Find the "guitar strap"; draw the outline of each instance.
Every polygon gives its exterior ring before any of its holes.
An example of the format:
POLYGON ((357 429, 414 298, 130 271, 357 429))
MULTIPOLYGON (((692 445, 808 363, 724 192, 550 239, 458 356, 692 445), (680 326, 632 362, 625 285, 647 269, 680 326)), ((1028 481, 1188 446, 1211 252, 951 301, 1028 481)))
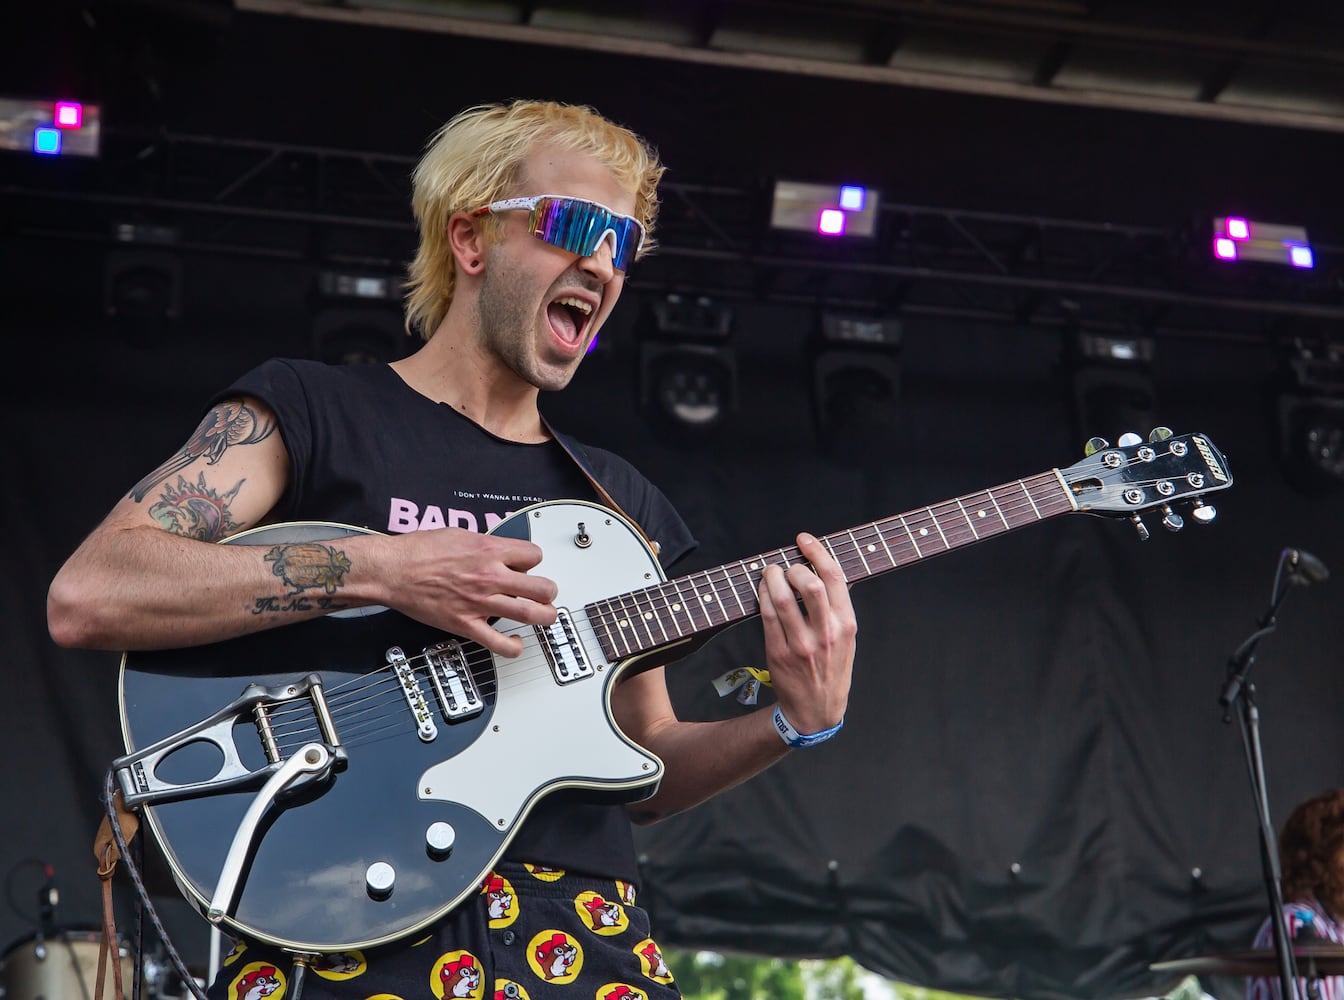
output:
POLYGON ((583 455, 583 447, 579 442, 571 440, 556 430, 542 414, 541 419, 544 429, 557 441, 588 479, 604 504, 627 519, 636 529, 655 554, 659 553, 660 547, 659 543, 649 538, 637 521, 622 509, 593 473, 583 455))

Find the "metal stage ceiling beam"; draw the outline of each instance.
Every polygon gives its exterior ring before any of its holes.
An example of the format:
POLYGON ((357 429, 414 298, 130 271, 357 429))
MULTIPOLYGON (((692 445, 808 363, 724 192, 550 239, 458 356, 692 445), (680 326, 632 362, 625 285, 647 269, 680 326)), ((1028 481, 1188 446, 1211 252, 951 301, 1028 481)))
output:
MULTIPOLYGON (((1344 319, 1338 275, 1344 262, 1344 247, 1315 245, 1316 268, 1309 270, 1246 262, 1230 266, 1211 257, 1210 219, 1176 219, 1164 227, 975 211, 883 201, 873 238, 835 239, 769 228, 771 189, 665 182, 658 252, 641 262, 631 278, 632 289, 954 319, 1068 328, 1083 322, 1101 330, 1257 340, 1314 335, 1344 319)), ((56 164, 44 158, 18 159, 0 192, 15 238, 117 244, 144 237, 183 254, 245 254, 402 274, 416 239, 409 211, 411 157, 185 134, 107 131, 100 159, 56 164)))

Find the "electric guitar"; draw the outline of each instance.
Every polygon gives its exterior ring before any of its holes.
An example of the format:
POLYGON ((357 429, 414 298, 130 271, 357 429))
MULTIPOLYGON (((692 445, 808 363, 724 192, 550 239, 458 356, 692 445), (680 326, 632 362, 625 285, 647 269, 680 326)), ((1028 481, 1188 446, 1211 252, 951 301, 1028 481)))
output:
MULTIPOLYGON (((799 549, 788 546, 668 581, 637 527, 602 505, 564 499, 527 506, 500 523, 492 533, 535 541, 545 554, 540 570, 559 584, 557 621, 546 628, 500 620, 495 628, 524 638, 523 654, 510 659, 381 607, 359 608, 213 645, 124 655, 120 677, 120 712, 126 753, 112 764, 125 805, 139 810, 184 895, 211 921, 238 935, 303 952, 340 951, 383 944, 419 931, 474 895, 534 805, 552 790, 582 788, 633 801, 655 792, 664 764, 621 732, 610 712, 610 690, 626 670, 675 660, 723 627, 758 614, 757 588, 764 566, 801 561, 799 549)), ((1098 447, 1077 463, 823 537, 851 584, 1057 515, 1078 512, 1129 517, 1143 530, 1139 513, 1158 507, 1169 529, 1184 521, 1173 505, 1186 503, 1199 523, 1215 515, 1200 497, 1233 484, 1227 464, 1207 436, 1158 430, 1145 442, 1130 434, 1117 446, 1098 447)), ((374 532, 337 523, 276 524, 240 533, 221 544, 264 545, 281 562, 287 545, 374 532)), ((323 567, 306 565, 309 578, 320 581, 323 567)))

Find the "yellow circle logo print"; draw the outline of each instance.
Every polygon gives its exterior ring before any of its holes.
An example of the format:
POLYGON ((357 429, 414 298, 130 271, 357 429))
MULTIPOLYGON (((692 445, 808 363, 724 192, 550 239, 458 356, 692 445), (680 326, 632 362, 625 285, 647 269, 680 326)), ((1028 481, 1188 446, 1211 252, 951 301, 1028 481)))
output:
POLYGON ((553 882, 558 880, 566 875, 565 870, 561 869, 538 865, 528 864, 524 864, 524 867, 533 877, 546 882, 553 882))
POLYGON ((324 979, 336 981, 351 979, 363 973, 367 967, 363 954, 357 950, 318 954, 312 961, 309 968, 324 979))
POLYGON ((630 906, 634 905, 636 901, 636 889, 634 884, 617 880, 615 884, 620 901, 625 905, 630 906))
POLYGON ((240 939, 234 945, 228 954, 222 959, 222 966, 229 966, 235 963, 243 954, 247 950, 247 946, 246 942, 240 939))
POLYGON ((590 891, 585 891, 576 897, 574 903, 577 914, 593 932, 603 935, 615 935, 623 932, 629 925, 628 917, 620 904, 607 899, 600 894, 590 891))
POLYGON ((259 1000, 269 997, 273 1000, 281 1000, 286 991, 286 979, 275 966, 258 962, 244 966, 237 977, 231 982, 229 994, 231 1000, 259 1000))
POLYGON ((495 985, 495 991, 493 995, 493 1000, 530 1000, 530 996, 520 984, 507 979, 497 979, 495 985))
POLYGON ((480 963, 472 953, 460 950, 443 954, 433 965, 430 976, 430 989, 439 1000, 451 998, 470 998, 478 1000, 485 994, 480 963))
POLYGON ((485 897, 490 927, 497 929, 507 927, 516 920, 519 910, 513 886, 507 879, 492 871, 485 879, 482 886, 482 893, 485 897))
POLYGON ((625 983, 608 983, 598 989, 595 995, 595 1000, 648 1000, 645 993, 625 983))
POLYGON ((640 959, 642 971, 649 978, 662 983, 669 983, 673 981, 673 977, 664 960, 660 950, 654 941, 649 937, 634 946, 633 951, 640 959))
POLYGON ((579 945, 563 932, 552 929, 542 931, 531 940, 528 949, 528 962, 534 973, 546 982, 557 983, 568 983, 577 977, 582 967, 583 953, 579 945))

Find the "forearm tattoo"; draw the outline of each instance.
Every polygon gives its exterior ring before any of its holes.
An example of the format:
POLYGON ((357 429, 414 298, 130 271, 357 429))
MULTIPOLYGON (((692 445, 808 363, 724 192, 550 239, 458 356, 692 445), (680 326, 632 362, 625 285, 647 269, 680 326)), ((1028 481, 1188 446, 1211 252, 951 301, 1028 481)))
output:
POLYGON ((345 583, 345 576, 352 566, 351 560, 343 551, 319 542, 281 544, 271 547, 263 556, 264 561, 272 564, 272 573, 283 581, 287 589, 283 597, 261 597, 255 601, 254 614, 289 611, 304 611, 313 609, 334 610, 348 606, 334 597, 345 583), (319 588, 323 593, 313 598, 303 592, 319 588))
MULTIPOLYGON (((209 464, 215 464, 230 446, 257 443, 269 437, 275 429, 274 421, 268 417, 261 419, 255 411, 240 400, 230 400, 218 405, 204 418, 191 437, 177 453, 145 477, 134 487, 128 496, 139 504, 156 484, 164 482, 204 457, 209 464)), ((236 486, 230 493, 230 498, 237 490, 236 486)))

